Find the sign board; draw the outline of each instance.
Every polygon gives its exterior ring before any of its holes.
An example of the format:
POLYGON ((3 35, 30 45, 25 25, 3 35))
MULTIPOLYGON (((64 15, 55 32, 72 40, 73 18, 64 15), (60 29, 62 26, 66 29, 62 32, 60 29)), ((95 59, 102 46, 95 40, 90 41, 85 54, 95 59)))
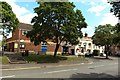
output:
POLYGON ((14 48, 18 48, 18 43, 15 43, 14 46, 14 48))
POLYGON ((41 48, 41 52, 45 53, 46 51, 47 53, 47 45, 42 45, 41 48))

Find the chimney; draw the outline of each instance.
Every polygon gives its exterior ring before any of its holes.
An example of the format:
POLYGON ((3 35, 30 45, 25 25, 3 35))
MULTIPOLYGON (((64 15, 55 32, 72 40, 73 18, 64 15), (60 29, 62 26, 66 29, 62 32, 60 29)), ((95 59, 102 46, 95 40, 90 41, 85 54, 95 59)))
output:
POLYGON ((88 35, 89 34, 85 33, 85 37, 88 37, 88 35))

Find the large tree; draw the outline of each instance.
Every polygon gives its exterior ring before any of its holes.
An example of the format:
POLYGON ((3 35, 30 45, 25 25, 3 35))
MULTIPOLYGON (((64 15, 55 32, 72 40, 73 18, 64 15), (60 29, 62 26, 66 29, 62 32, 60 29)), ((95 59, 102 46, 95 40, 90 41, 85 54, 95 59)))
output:
POLYGON ((34 42, 35 45, 38 45, 43 41, 51 40, 55 42, 56 43, 56 47, 54 53, 54 57, 55 57, 59 48, 60 44, 64 41, 66 41, 72 44, 78 44, 79 42, 78 37, 82 37, 82 34, 81 29, 86 27, 87 25, 85 21, 85 19, 82 14, 80 10, 75 10, 75 5, 73 3, 67 2, 38 2, 39 6, 40 7, 36 7, 34 10, 37 15, 37 16, 34 17, 31 22, 32 22, 33 26, 33 30, 29 32, 28 32, 27 36, 30 37, 31 41, 34 42))
POLYGON ((120 1, 118 0, 112 0, 108 2, 112 5, 112 7, 110 11, 114 13, 114 15, 120 19, 120 1))
POLYGON ((114 33, 114 26, 110 25, 111 24, 108 24, 104 25, 100 25, 97 27, 96 27, 94 35, 92 36, 93 42, 94 44, 98 45, 105 46, 106 59, 107 57, 108 59, 108 54, 110 47, 113 43, 114 33))
POLYGON ((114 44, 120 48, 120 24, 116 24, 114 29, 115 31, 114 35, 115 34, 113 41, 114 44))
MULTIPOLYGON (((12 10, 12 7, 6 2, 0 2, 0 28, 2 31, 3 39, 5 39, 10 32, 16 29, 17 26, 19 22, 17 18, 16 17, 16 16, 12 10)), ((2 45, 4 45, 3 43, 2 45)))
MULTIPOLYGON (((110 11, 111 13, 112 11, 117 18, 118 16, 119 21, 120 19, 120 0, 110 0, 109 2, 112 6, 111 10, 110 11)), ((118 23, 119 24, 116 24, 115 29, 116 33, 115 31, 114 43, 119 46, 120 46, 120 23, 118 23)))

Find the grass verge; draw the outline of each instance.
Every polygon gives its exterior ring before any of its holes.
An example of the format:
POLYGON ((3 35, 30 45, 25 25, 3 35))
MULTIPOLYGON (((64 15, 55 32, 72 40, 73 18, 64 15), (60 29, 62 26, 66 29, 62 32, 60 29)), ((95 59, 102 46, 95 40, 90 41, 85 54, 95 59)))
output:
POLYGON ((0 63, 3 64, 8 64, 9 62, 6 56, 0 56, 0 63))
POLYGON ((53 63, 64 62, 77 61, 88 61, 86 59, 82 57, 83 58, 79 57, 75 57, 63 56, 57 55, 59 56, 53 57, 53 55, 39 55, 31 54, 28 56, 24 57, 24 60, 28 61, 30 63, 53 63))

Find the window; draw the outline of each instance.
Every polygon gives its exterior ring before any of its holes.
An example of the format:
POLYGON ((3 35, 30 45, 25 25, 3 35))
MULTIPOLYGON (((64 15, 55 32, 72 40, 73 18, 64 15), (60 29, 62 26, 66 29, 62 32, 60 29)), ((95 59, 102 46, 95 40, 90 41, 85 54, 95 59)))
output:
POLYGON ((22 30, 22 35, 26 35, 27 33, 27 31, 26 30, 22 30))
POLYGON ((88 47, 91 47, 91 43, 87 44, 90 46, 88 47))
POLYGON ((100 50, 100 46, 98 46, 99 48, 100 50))
POLYGON ((25 49, 25 45, 24 44, 20 44, 20 49, 25 49))

